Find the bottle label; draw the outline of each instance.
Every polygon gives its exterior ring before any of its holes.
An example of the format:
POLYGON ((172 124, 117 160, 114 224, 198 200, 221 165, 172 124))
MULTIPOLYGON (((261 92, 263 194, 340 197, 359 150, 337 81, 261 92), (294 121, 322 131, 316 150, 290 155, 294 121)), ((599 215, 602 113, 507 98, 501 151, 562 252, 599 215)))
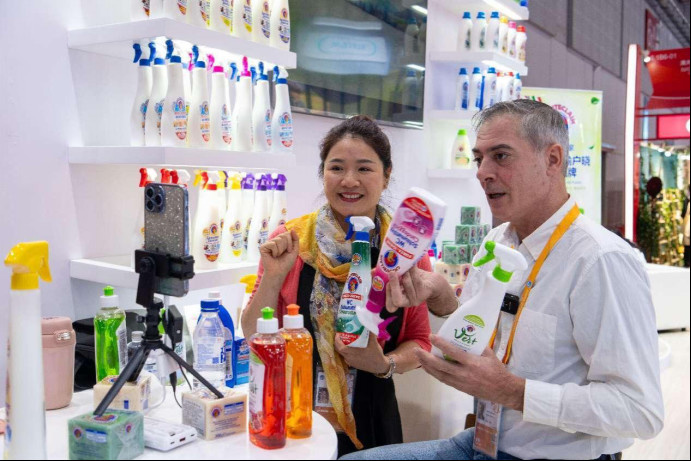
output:
POLYGON ((480 31, 479 42, 479 47, 482 51, 483 50, 485 49, 486 41, 486 34, 487 30, 486 26, 483 26, 480 31))
POLYGON ((515 57, 516 55, 516 41, 515 36, 514 36, 511 41, 509 47, 509 54, 511 57, 515 57))
POLYGON ((519 49, 518 50, 518 58, 521 62, 526 60, 526 42, 527 41, 523 40, 520 45, 519 49))
POLYGON ((141 2, 142 7, 147 17, 150 16, 150 0, 140 0, 141 2))
POLYGON ((209 23, 209 19, 210 1, 208 0, 198 0, 202 19, 208 26, 209 23))
POLYGON ((162 99, 161 100, 155 103, 156 120, 158 132, 159 137, 161 133, 161 123, 163 107, 165 101, 166 100, 162 99))
POLYGON ((289 414, 291 410, 292 406, 292 389, 293 367, 294 362, 292 354, 286 354, 286 368, 285 372, 286 382, 286 413, 289 414))
POLYGON ((462 90, 461 105, 462 109, 468 109, 469 91, 469 82, 465 81, 462 86, 462 90))
POLYGON ((283 146, 288 148, 293 145, 293 136, 292 117, 289 112, 284 112, 281 116, 279 120, 279 135, 280 141, 283 146))
POLYGON ((200 118, 200 127, 201 135, 204 141, 204 142, 208 142, 210 138, 210 125, 209 108, 208 101, 203 101, 199 107, 201 117, 200 118))
POLYGON ((476 315, 466 315, 459 324, 459 328, 455 328, 453 331, 453 335, 452 342, 463 350, 468 351, 474 349, 478 341, 476 337, 478 333, 482 331, 485 327, 485 324, 482 318, 476 315))
POLYGON ((460 142, 455 152, 455 161, 456 165, 464 166, 468 165, 470 160, 469 155, 465 148, 465 143, 460 142))
POLYGON ((127 363, 127 336, 126 323, 124 317, 121 322, 116 331, 117 340, 119 368, 119 372, 123 371, 127 363))
POLYGON ((181 13, 181 14, 186 15, 187 11, 187 0, 177 0, 177 4, 178 8, 181 13))
POLYGON ((222 136, 223 140, 226 144, 231 144, 232 138, 231 121, 231 117, 226 104, 223 104, 222 108, 221 123, 222 136))
POLYGON ((146 131, 145 130, 145 122, 147 109, 149 101, 149 99, 146 99, 140 106, 139 110, 141 117, 141 124, 142 132, 146 131))
MULTIPOLYGON (((363 297, 361 293, 368 291, 368 288, 363 286, 363 280, 357 272, 352 272, 347 279, 340 303, 336 327, 337 334, 344 344, 348 345, 354 342, 363 334, 365 329, 359 321, 356 314, 356 307, 363 305, 363 297)), ((361 256, 355 252, 352 259, 351 265, 358 266, 362 260, 361 256)))
POLYGON ((232 332, 228 329, 224 328, 226 338, 225 345, 226 374, 225 381, 233 381, 233 368, 232 364, 233 350, 234 341, 232 332))
POLYGON ((498 31, 497 33, 495 28, 495 32, 493 38, 493 42, 492 47, 493 45, 493 50, 495 50, 499 49, 499 40, 498 31))
POLYGON ((186 139, 187 131, 187 118, 186 103, 183 98, 178 98, 173 102, 174 122, 174 130, 175 134, 178 139, 182 140, 186 139))
POLYGON ((262 222, 261 228, 258 234, 258 242, 257 242, 260 247, 262 245, 267 241, 268 237, 268 219, 264 218, 262 222))
POLYGON ((251 33, 252 31, 252 17, 251 4, 251 0, 245 0, 244 3, 243 24, 246 30, 251 33))
POLYGON ((232 23, 232 0, 221 0, 221 15, 223 23, 228 27, 230 27, 232 23))
POLYGON ((469 27, 466 32, 466 35, 464 41, 464 46, 466 50, 470 50, 471 48, 471 30, 469 27))
POLYGON ((262 6, 261 17, 261 23, 260 25, 262 33, 267 40, 270 36, 270 7, 268 1, 264 1, 262 6))
POLYGON ((503 53, 507 53, 508 51, 508 33, 504 34, 501 45, 501 50, 503 53))
POLYGON ((289 44, 290 42, 290 21, 288 9, 284 8, 281 10, 281 14, 279 24, 279 36, 282 43, 289 44))
POLYGON ((204 246, 204 253, 207 260, 213 262, 217 260, 219 255, 220 247, 220 237, 219 228, 216 223, 212 223, 211 225, 203 230, 204 246))
POLYGON ((265 127, 264 131, 265 131, 266 140, 268 147, 271 147, 272 143, 272 138, 271 140, 272 133, 272 129, 271 112, 268 108, 265 114, 265 127))
POLYGON ((242 253, 243 247, 243 235, 242 226, 240 220, 236 220, 232 226, 230 230, 231 234, 231 251, 235 257, 240 257, 242 253))
POLYGON ((251 216, 247 221, 245 228, 243 230, 243 247, 244 251, 247 251, 248 245, 248 237, 249 231, 251 224, 251 216))
POLYGON ((497 83, 496 85, 496 80, 492 80, 490 87, 489 95, 488 100, 488 107, 493 105, 495 102, 496 96, 495 98, 496 93, 496 89, 497 83))
POLYGON ((214 336, 202 336, 195 339, 195 363, 194 368, 198 371, 217 371, 222 370, 225 377, 225 365, 226 361, 225 348, 225 338, 214 336))
POLYGON ((264 383, 266 366, 259 357, 252 351, 250 351, 250 371, 249 394, 249 412, 250 420, 249 424, 252 430, 259 432, 263 429, 264 411, 264 383))

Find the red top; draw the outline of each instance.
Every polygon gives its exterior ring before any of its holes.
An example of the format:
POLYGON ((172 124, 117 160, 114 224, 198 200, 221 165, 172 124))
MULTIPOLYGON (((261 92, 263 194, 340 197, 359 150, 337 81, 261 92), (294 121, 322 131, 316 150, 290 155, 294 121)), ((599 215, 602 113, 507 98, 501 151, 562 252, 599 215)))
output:
MULTIPOLYGON (((429 337, 431 332, 426 302, 418 306, 404 309, 401 330, 398 338, 397 345, 412 340, 417 342, 421 348, 429 352, 431 348, 429 337)), ((287 305, 296 303, 300 274, 305 264, 303 260, 298 256, 295 264, 287 276, 280 291, 275 314, 278 318, 279 324, 282 328, 283 315, 287 313, 286 309, 287 305)), ((431 262, 426 254, 416 265, 420 269, 431 272, 431 262)), ((250 302, 260 283, 264 272, 263 266, 260 261, 256 281, 250 302)), ((278 227, 269 238, 273 238, 287 231, 284 225, 278 227)), ((379 341, 382 347, 385 342, 379 341)))

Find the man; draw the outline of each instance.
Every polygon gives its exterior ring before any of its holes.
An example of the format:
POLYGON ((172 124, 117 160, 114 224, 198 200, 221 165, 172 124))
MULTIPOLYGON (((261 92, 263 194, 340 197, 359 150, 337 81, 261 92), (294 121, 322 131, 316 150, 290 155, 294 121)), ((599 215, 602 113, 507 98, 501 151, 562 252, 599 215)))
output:
MULTIPOLYGON (((605 459, 631 445, 633 438, 653 438, 663 426, 663 405, 659 380, 658 344, 653 307, 646 270, 625 242, 579 213, 574 199, 566 192, 565 179, 569 150, 568 130, 558 112, 544 104, 526 99, 496 104, 475 116, 477 139, 473 152, 478 168, 477 176, 486 194, 493 216, 504 223, 491 231, 487 238, 515 248, 527 259, 528 270, 514 274, 507 292, 520 296, 529 291, 522 309, 515 316, 502 311, 493 350, 488 347, 480 357, 466 353, 432 334, 431 343, 456 362, 447 361, 420 350, 416 351, 424 370, 442 382, 483 401, 493 402, 503 406, 498 442, 498 459, 605 459), (512 340, 510 332, 514 322, 518 322, 512 340), (542 264, 537 262, 544 251, 547 256, 542 264)), ((426 300, 433 315, 446 316, 478 292, 488 265, 473 270, 459 300, 441 275, 413 270, 399 279, 393 276, 387 289, 387 310, 416 305, 426 300)), ((350 455, 347 459, 490 459, 473 449, 474 429, 470 428, 450 439, 382 447, 350 455)))

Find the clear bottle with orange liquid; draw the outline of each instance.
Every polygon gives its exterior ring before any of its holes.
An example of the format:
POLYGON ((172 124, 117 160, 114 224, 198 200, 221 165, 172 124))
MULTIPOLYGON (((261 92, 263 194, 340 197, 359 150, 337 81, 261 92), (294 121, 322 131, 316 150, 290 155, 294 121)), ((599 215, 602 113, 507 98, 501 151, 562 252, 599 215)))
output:
POLYGON ((286 374, 287 400, 287 436, 296 439, 310 437, 312 432, 313 369, 313 340, 308 330, 304 328, 303 316, 299 314, 299 306, 295 304, 287 305, 288 314, 284 316, 281 333, 286 342, 286 374))
POLYGON ((276 449, 284 447, 286 442, 286 342, 278 331, 278 320, 273 317, 274 309, 265 306, 262 310, 262 317, 257 322, 257 333, 253 335, 248 342, 250 350, 249 413, 248 429, 251 443, 265 449, 276 449))

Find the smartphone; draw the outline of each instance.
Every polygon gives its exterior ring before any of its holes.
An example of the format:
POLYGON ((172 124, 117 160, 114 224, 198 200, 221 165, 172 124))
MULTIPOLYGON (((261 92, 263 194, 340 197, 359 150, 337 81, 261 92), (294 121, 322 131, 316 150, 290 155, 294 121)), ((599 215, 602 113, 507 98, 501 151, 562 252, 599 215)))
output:
MULTIPOLYGON (((169 255, 175 257, 181 257, 189 255, 189 205, 188 190, 180 185, 171 184, 151 183, 144 188, 145 230, 145 250, 169 255)), ((182 297, 186 295, 189 289, 189 281, 171 277, 166 278, 158 278, 155 288, 155 293, 177 297, 182 297)), ((170 269, 181 269, 173 266, 170 269)))

